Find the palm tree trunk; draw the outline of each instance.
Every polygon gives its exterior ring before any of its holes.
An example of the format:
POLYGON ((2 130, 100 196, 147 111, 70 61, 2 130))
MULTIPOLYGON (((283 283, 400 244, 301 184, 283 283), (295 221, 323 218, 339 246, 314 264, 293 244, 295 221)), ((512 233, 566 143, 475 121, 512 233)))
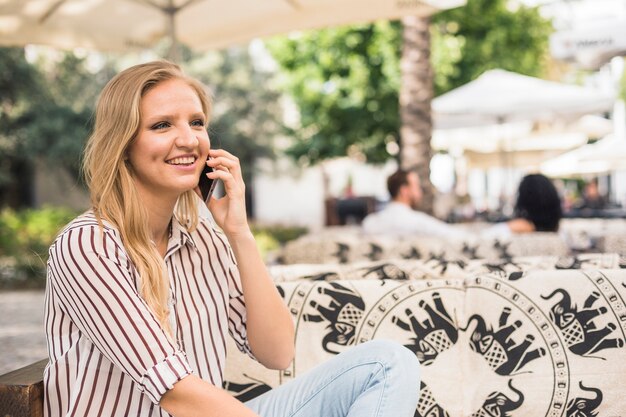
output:
POLYGON ((428 213, 432 213, 434 192, 430 179, 430 162, 432 154, 430 144, 432 129, 431 103, 433 96, 433 73, 430 61, 430 17, 409 16, 402 19, 403 27, 403 42, 401 62, 401 78, 400 105, 401 126, 400 133, 400 166, 404 169, 411 169, 416 170, 420 178, 423 189, 423 198, 420 209, 428 213))

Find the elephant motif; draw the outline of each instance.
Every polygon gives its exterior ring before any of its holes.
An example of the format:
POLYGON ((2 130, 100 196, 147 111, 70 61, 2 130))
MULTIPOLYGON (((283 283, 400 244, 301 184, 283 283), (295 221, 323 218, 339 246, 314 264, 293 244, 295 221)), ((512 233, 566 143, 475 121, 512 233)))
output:
POLYGON ((509 388, 519 397, 515 402, 505 394, 501 392, 494 392, 489 395, 479 410, 472 414, 472 417, 512 417, 510 412, 520 407, 524 401, 524 397, 523 393, 514 387, 511 378, 508 382, 509 388))
POLYGON ((504 274, 506 273, 506 267, 511 266, 521 270, 522 268, 510 258, 504 259, 498 262, 488 262, 483 265, 487 268, 489 272, 496 272, 504 274))
POLYGON ((421 253, 416 247, 412 246, 409 251, 409 252, 406 253, 401 255, 402 260, 403 259, 422 259, 422 257, 421 253))
POLYGON ((598 388, 586 387, 580 381, 579 383, 580 389, 584 391, 595 393, 595 398, 591 399, 578 397, 568 401, 566 415, 568 417, 596 417, 598 413, 596 410, 601 403, 603 398, 603 394, 598 388))
POLYGON ((381 260, 383 253, 383 248, 379 245, 374 243, 370 243, 370 251, 366 256, 369 260, 374 261, 376 261, 381 260))
POLYGON ((499 319, 499 328, 495 331, 491 326, 487 326, 483 317, 479 315, 472 315, 469 319, 466 327, 460 330, 466 331, 469 328, 472 321, 476 321, 476 326, 473 331, 470 338, 470 348, 484 357, 490 367, 499 375, 513 375, 524 367, 528 363, 546 354, 546 350, 542 347, 529 350, 529 349, 535 338, 532 334, 527 334, 522 343, 517 343, 510 337, 514 332, 521 327, 522 323, 519 319, 512 323, 514 324, 507 325, 511 312, 510 307, 505 307, 502 312, 499 319))
POLYGON ((540 296, 545 300, 549 300, 557 295, 561 295, 562 299, 552 306, 550 310, 550 318, 560 330, 570 351, 577 355, 584 356, 598 352, 604 349, 624 347, 624 341, 619 338, 607 338, 617 327, 613 322, 600 329, 596 329, 596 325, 593 321, 596 317, 606 314, 608 310, 604 305, 598 308, 592 308, 594 303, 599 299, 600 294, 595 291, 588 296, 580 310, 577 305, 572 303, 570 295, 566 290, 559 288, 547 296, 540 296))
POLYGON ((511 253, 510 255, 509 248, 511 242, 500 242, 497 238, 494 242, 493 247, 496 251, 498 255, 496 256, 500 259, 508 260, 509 262, 513 257, 511 253))
POLYGON ((387 279, 400 280, 408 280, 409 278, 408 274, 403 270, 394 264, 390 263, 383 263, 385 264, 378 265, 374 267, 364 268, 363 277, 366 278, 371 275, 374 275, 376 279, 383 280, 387 279))
POLYGON ((453 320, 443 304, 440 294, 436 292, 432 294, 434 308, 423 300, 419 301, 418 305, 428 314, 429 318, 420 323, 415 317, 412 310, 407 308, 404 312, 408 318, 409 324, 397 316, 392 316, 392 322, 402 329, 413 333, 415 337, 411 338, 412 343, 405 346, 415 353, 420 363, 427 365, 431 364, 437 357, 441 353, 451 348, 454 343, 458 340, 458 330, 453 320))
POLYGON ((279 293, 282 299, 285 300, 285 295, 286 295, 285 291, 282 287, 281 285, 276 285, 277 290, 279 293))
POLYGON ((420 396, 419 400, 414 417, 449 417, 449 415, 442 407, 437 404, 435 399, 431 391, 427 385, 422 382, 420 384, 420 396))
POLYGON ((310 302, 310 306, 316 309, 319 314, 303 314, 303 320, 310 322, 321 322, 325 320, 328 324, 327 328, 329 331, 324 337, 322 341, 322 347, 327 353, 337 354, 341 352, 330 349, 331 342, 343 346, 348 346, 355 343, 356 329, 360 322, 364 314, 365 306, 364 302, 360 295, 348 288, 336 282, 330 282, 329 286, 333 288, 318 286, 317 292, 324 295, 328 295, 332 299, 327 307, 321 305, 314 300, 310 302))
POLYGON ((462 254, 468 258, 473 260, 478 259, 481 257, 477 255, 478 250, 478 245, 470 246, 470 244, 464 241, 462 249, 462 254))
POLYGON ((335 242, 337 246, 337 252, 333 253, 332 256, 336 257, 338 261, 338 263, 343 264, 348 263, 349 259, 350 246, 344 243, 336 242, 335 242))
POLYGON ((445 274, 449 265, 452 264, 456 264, 459 268, 464 269, 467 265, 465 261, 461 259, 451 260, 452 259, 447 259, 444 252, 442 252, 439 254, 431 253, 426 263, 433 261, 435 264, 435 268, 441 268, 440 274, 445 274))
POLYGON ((508 276, 508 280, 511 281, 516 281, 522 278, 527 275, 527 272, 523 271, 513 271, 515 272, 511 272, 508 276))
POLYGON ((228 381, 224 381, 223 388, 227 391, 231 392, 235 398, 242 402, 245 402, 257 397, 273 389, 268 385, 260 381, 257 381, 249 383, 236 383, 228 381))
POLYGON ((304 276, 303 279, 313 281, 333 281, 339 279, 339 274, 335 272, 323 272, 325 273, 321 273, 312 275, 304 276))

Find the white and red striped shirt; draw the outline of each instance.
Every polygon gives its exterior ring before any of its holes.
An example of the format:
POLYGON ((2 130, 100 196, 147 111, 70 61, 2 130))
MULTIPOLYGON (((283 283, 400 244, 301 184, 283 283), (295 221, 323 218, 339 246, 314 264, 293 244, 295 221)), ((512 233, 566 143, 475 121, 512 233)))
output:
POLYGON ((44 412, 45 416, 168 416, 158 405, 161 397, 180 379, 192 372, 221 388, 226 354, 226 332, 230 333, 241 350, 251 354, 246 335, 246 310, 238 271, 234 257, 225 237, 206 220, 201 220, 196 231, 189 233, 177 220, 173 220, 165 260, 170 286, 172 320, 175 343, 170 340, 139 294, 138 275, 122 243, 119 232, 109 222, 104 222, 103 234, 93 212, 88 212, 69 223, 50 248, 47 275, 45 317, 49 362, 44 375, 45 393, 44 412))

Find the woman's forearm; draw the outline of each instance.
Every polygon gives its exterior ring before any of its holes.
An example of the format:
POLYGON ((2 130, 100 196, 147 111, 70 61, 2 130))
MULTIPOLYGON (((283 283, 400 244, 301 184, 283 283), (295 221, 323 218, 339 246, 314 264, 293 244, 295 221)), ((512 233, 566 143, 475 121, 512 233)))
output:
POLYGON ((176 383, 173 388, 164 394, 159 405, 167 412, 175 417, 259 417, 253 412, 236 399, 223 390, 203 380, 195 375, 191 374, 176 383))
POLYGON ((228 236, 237 261, 242 283, 247 313, 247 332, 250 345, 254 355, 266 367, 274 369, 284 369, 291 363, 294 353, 294 325, 290 314, 284 302, 280 296, 272 280, 262 259, 252 233, 248 232, 240 234, 228 236))

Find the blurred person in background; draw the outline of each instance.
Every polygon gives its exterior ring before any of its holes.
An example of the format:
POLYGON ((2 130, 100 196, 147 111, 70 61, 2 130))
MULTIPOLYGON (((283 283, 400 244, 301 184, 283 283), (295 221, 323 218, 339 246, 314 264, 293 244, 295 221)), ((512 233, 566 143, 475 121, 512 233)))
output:
POLYGON ((522 179, 518 187, 517 198, 514 209, 513 219, 495 225, 483 231, 480 237, 495 238, 509 237, 516 234, 535 232, 557 232, 562 214, 562 202, 556 188, 550 179, 541 174, 529 174, 522 179))
POLYGON ((593 179, 586 183, 583 192, 583 198, 582 203, 579 207, 580 209, 599 210, 606 208, 607 204, 607 198, 599 192, 598 183, 597 177, 593 179))
POLYGON ((466 232, 425 213, 417 211, 422 198, 422 191, 419 177, 416 172, 399 169, 387 178, 387 186, 391 200, 383 210, 369 215, 363 220, 362 227, 366 234, 379 235, 430 236, 452 239, 461 239, 466 237, 466 232))

